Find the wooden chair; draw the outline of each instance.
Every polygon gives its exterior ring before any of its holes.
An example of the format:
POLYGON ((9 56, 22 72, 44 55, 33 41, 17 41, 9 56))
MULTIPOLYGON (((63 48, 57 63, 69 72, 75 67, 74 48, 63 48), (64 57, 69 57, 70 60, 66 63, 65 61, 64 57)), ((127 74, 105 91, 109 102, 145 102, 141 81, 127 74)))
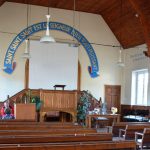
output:
POLYGON ((145 128, 143 132, 143 133, 136 132, 135 135, 135 139, 138 149, 140 147, 141 150, 143 150, 144 145, 145 147, 149 147, 150 145, 150 128, 145 128))
POLYGON ((119 134, 120 139, 122 136, 124 140, 128 140, 126 139, 131 140, 135 139, 135 132, 143 132, 144 128, 150 128, 150 125, 135 125, 137 124, 133 125, 129 124, 131 125, 126 125, 126 128, 124 129, 120 129, 119 134))
POLYGON ((150 122, 114 122, 112 126, 112 129, 113 137, 119 137, 119 130, 121 129, 125 129, 126 127, 126 125, 150 125, 150 122))

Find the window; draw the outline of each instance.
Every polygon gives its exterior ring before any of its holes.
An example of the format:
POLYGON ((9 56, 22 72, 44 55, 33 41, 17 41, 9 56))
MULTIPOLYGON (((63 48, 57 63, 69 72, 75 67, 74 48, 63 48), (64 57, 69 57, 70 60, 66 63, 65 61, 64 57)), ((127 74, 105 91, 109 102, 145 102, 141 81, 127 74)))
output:
POLYGON ((137 70, 132 72, 132 81, 131 96, 131 104, 134 105, 147 105, 147 99, 148 83, 148 69, 144 69, 142 70, 137 70))

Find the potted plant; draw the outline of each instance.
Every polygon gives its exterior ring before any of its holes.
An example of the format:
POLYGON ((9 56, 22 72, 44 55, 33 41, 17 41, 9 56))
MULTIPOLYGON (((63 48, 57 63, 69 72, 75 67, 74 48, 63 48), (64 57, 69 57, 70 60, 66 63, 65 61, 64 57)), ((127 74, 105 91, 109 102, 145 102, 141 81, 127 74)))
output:
POLYGON ((86 115, 88 112, 90 105, 89 99, 89 95, 88 92, 84 91, 81 93, 81 94, 77 107, 77 119, 78 123, 84 126, 85 125, 86 115))
POLYGON ((40 97, 36 96, 35 96, 31 98, 31 103, 35 103, 36 105, 36 111, 39 112, 42 104, 42 100, 41 102, 40 97))
POLYGON ((33 96, 31 99, 31 103, 35 103, 36 107, 37 116, 37 120, 39 123, 40 115, 40 111, 42 103, 43 102, 39 99, 41 98, 37 96, 33 96))

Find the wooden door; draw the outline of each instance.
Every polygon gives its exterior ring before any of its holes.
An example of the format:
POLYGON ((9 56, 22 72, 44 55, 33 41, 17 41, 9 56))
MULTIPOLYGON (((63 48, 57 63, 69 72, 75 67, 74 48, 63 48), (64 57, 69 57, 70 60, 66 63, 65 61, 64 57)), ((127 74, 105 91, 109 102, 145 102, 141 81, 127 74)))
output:
POLYGON ((107 108, 109 112, 111 109, 111 107, 117 107, 118 108, 118 112, 120 112, 120 100, 121 90, 121 86, 119 85, 105 85, 105 101, 107 104, 107 108))

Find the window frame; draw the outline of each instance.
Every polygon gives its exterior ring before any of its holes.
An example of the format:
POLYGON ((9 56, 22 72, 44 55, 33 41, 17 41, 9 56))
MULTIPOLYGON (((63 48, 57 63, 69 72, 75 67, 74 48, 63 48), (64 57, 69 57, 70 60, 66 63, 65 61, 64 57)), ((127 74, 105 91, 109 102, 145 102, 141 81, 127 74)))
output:
POLYGON ((134 70, 132 71, 132 75, 131 82, 132 80, 131 84, 132 82, 131 87, 131 105, 142 105, 147 106, 148 100, 148 87, 149 77, 149 73, 148 68, 146 68, 144 69, 134 70), (138 91, 139 84, 139 80, 138 82, 139 78, 139 75, 142 75, 140 74, 144 75, 143 81, 142 84, 143 84, 142 88, 143 86, 142 95, 141 103, 138 102, 138 93, 139 89, 138 91), (145 85, 146 75, 147 73, 147 79, 146 84, 148 85, 145 85), (146 100, 144 100, 145 98, 144 94, 146 90, 146 100))

